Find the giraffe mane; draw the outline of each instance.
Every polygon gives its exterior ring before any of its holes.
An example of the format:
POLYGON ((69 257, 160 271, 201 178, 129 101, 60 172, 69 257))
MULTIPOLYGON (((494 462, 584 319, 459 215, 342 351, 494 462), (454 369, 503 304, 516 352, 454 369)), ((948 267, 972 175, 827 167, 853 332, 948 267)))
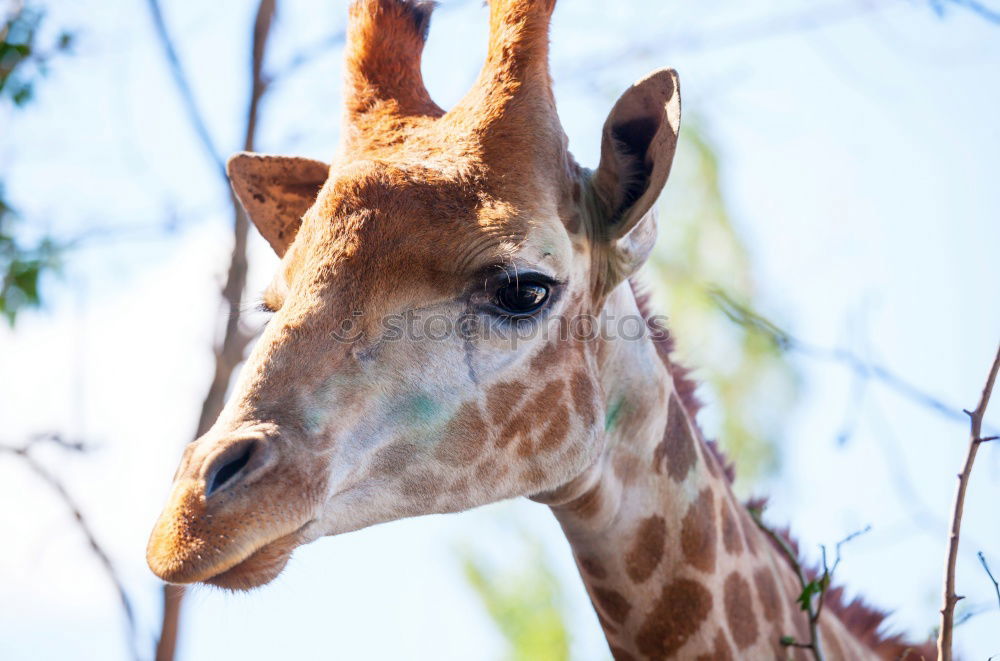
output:
POLYGON ((652 341, 671 378, 682 405, 686 412, 697 434, 722 469, 731 485, 735 479, 735 468, 715 440, 706 437, 697 422, 697 414, 703 405, 697 394, 698 383, 691 375, 691 370, 673 360, 672 355, 675 348, 674 338, 667 326, 661 321, 662 317, 654 314, 649 287, 636 277, 632 277, 629 282, 639 310, 649 330, 652 341))
MULTIPOLYGON (((823 605, 836 615, 838 619, 860 642, 879 654, 891 659, 930 660, 936 658, 936 651, 930 641, 915 645, 906 641, 902 634, 886 632, 884 626, 890 613, 871 605, 858 595, 849 600, 844 585, 827 588, 823 605)), ((697 396, 698 383, 691 375, 691 370, 675 361, 672 356, 675 346, 674 338, 659 316, 654 314, 649 287, 636 278, 631 278, 629 282, 639 310, 649 330, 654 344, 672 379, 679 398, 700 438, 723 469, 730 484, 735 480, 735 469, 715 440, 706 438, 695 419, 703 404, 697 396)), ((820 573, 817 567, 802 563, 798 541, 792 536, 789 527, 773 530, 784 539, 793 551, 808 580, 814 580, 820 573)), ((746 509, 762 511, 768 502, 766 497, 753 497, 743 504, 746 509)), ((792 561, 775 540, 768 536, 768 540, 790 566, 794 567, 792 561)))

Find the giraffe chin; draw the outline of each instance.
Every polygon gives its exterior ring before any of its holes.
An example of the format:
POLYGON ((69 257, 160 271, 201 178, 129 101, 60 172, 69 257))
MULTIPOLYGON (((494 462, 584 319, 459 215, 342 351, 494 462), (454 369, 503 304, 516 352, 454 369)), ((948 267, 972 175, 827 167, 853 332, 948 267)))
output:
POLYGON ((233 566, 213 576, 202 580, 203 583, 235 591, 247 591, 265 585, 279 576, 296 548, 300 545, 300 535, 297 531, 269 543, 258 549, 245 559, 233 566))

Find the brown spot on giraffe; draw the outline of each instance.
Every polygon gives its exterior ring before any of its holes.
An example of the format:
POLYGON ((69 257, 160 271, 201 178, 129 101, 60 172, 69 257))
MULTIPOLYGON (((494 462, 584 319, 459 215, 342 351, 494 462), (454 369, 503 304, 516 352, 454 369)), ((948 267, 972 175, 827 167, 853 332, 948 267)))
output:
POLYGON ((710 653, 699 655, 694 661, 733 661, 733 653, 724 631, 720 629, 716 634, 713 643, 713 647, 710 653))
POLYGON ((402 494, 412 501, 416 503, 426 504, 434 501, 436 497, 436 493, 429 485, 430 480, 427 475, 420 473, 408 474, 403 477, 400 483, 400 490, 402 494))
POLYGON ((483 447, 486 434, 486 425, 475 402, 466 402, 461 406, 456 414, 449 422, 443 436, 449 440, 440 442, 435 451, 435 457, 443 462, 453 464, 465 464, 477 459, 483 447))
POLYGON ((487 460, 479 463, 476 467, 475 475, 476 479, 480 484, 491 485, 496 484, 508 474, 510 470, 510 465, 503 462, 491 461, 487 460))
POLYGON ((574 409, 585 425, 589 426, 594 424, 597 417, 595 403, 595 393, 593 383, 588 375, 583 370, 577 370, 571 378, 570 385, 573 397, 574 409))
POLYGON ((523 382, 517 381, 495 383, 487 392, 486 399, 486 407, 491 421, 495 424, 500 424, 509 420, 527 390, 527 386, 523 382))
POLYGON ((540 351, 533 356, 529 364, 529 368, 534 372, 546 372, 559 366, 566 355, 572 348, 572 344, 567 341, 562 341, 558 334, 540 351))
POLYGON ((695 463, 696 457, 695 440, 676 396, 671 396, 669 402, 667 422, 662 441, 657 446, 654 451, 654 466, 658 473, 666 466, 667 472, 674 480, 679 482, 683 480, 695 463))
MULTIPOLYGON (((533 431, 553 418, 562 403, 561 401, 564 395, 565 383, 560 379, 551 380, 537 392, 529 396, 527 403, 523 406, 517 417, 523 419, 526 432, 522 436, 521 442, 518 446, 518 453, 522 456, 527 456, 533 453, 535 445, 532 441, 533 431)), ((565 406, 563 405, 562 410, 565 414, 565 406)))
POLYGON ((580 213, 574 210, 569 213, 564 222, 568 232, 572 233, 576 233, 580 230, 581 224, 581 217, 580 213))
POLYGON ((714 506, 714 496, 711 490, 707 487, 699 493, 697 498, 689 507, 682 522, 680 541, 682 550, 685 558, 688 563, 701 571, 710 572, 714 571, 716 560, 717 533, 714 506))
POLYGON ((501 450, 505 448, 515 440, 519 440, 523 443, 525 439, 529 440, 532 432, 533 424, 527 417, 521 416, 511 416, 496 436, 494 443, 496 448, 501 450))
POLYGON ((724 584, 724 604, 727 621, 735 644, 741 650, 749 647, 755 643, 759 635, 757 620, 754 611, 751 587, 744 577, 734 570, 727 577, 724 584))
POLYGON ((461 477, 453 482, 449 488, 452 493, 467 493, 469 489, 469 475, 462 475, 461 477))
POLYGON ((560 403, 553 412, 538 444, 537 451, 542 452, 550 452, 560 447, 565 440, 570 428, 569 411, 565 404, 560 403))
POLYGON ((645 467, 638 456, 632 453, 623 453, 613 459, 613 467, 615 476, 621 481, 626 483, 640 473, 645 467))
POLYGON ((743 543, 741 537, 741 533, 735 516, 732 509, 732 505, 727 498, 720 499, 720 510, 721 528, 723 544, 727 552, 735 555, 743 552, 743 543))
POLYGON ((664 586, 661 592, 637 633, 635 642, 638 650, 654 661, 666 659, 674 655, 701 626, 708 616, 712 608, 712 595, 702 583, 686 578, 679 578, 664 586))
POLYGON ((578 561, 580 566, 588 576, 596 579, 601 580, 607 577, 607 571, 601 562, 596 556, 579 556, 578 561))
POLYGON ((536 486, 544 482, 546 478, 545 472, 537 466, 531 466, 520 473, 520 481, 530 486, 536 486))
POLYGON ((597 587, 593 590, 595 602, 604 614, 613 621, 620 624, 625 621, 632 607, 625 598, 616 590, 597 587))
POLYGON ((395 475, 403 472, 411 461, 414 454, 419 448, 413 443, 406 443, 397 445, 389 445, 379 450, 372 459, 372 463, 387 475, 395 475))
POLYGON ((647 580, 652 574, 662 559, 666 535, 666 526, 665 519, 659 515, 651 515, 641 522, 630 546, 624 557, 626 572, 634 582, 641 583, 647 580))
POLYGON ((771 570, 765 566, 754 571, 754 581, 763 611, 764 618, 769 622, 778 623, 783 622, 784 610, 783 599, 771 570))

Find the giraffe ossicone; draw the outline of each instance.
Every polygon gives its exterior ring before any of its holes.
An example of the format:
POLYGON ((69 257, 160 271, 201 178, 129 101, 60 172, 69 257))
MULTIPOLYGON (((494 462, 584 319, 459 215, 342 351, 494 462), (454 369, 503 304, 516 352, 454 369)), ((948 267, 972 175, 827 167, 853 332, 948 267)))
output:
MULTIPOLYGON (((249 589, 275 579, 296 547, 319 538, 405 517, 455 511, 522 495, 550 506, 566 534, 616 659, 805 658, 805 652, 781 646, 781 636, 808 637, 805 615, 793 607, 797 589, 791 570, 732 495, 726 474, 695 426, 682 375, 650 333, 621 333, 623 319, 648 320, 630 280, 648 256, 657 235, 653 207, 668 177, 680 127, 680 91, 676 71, 658 70, 629 88, 613 107, 602 131, 600 165, 592 172, 573 161, 557 115, 548 68, 548 31, 555 0, 490 0, 490 40, 486 62, 472 90, 448 112, 435 105, 423 84, 419 65, 433 3, 413 0, 356 0, 350 7, 343 130, 340 148, 330 165, 302 158, 239 154, 228 163, 234 191, 282 263, 262 298, 274 314, 247 360, 226 407, 209 432, 186 447, 166 505, 148 542, 148 565, 166 581, 249 589)), ((831 658, 892 658, 904 648, 900 640, 854 631, 830 608, 819 627, 831 658)))

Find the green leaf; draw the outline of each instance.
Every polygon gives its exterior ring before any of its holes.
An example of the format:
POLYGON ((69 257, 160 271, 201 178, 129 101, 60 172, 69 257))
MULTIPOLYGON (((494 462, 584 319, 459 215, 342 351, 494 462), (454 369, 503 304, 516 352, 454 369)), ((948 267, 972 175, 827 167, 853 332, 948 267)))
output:
POLYGON ((799 604, 802 611, 809 611, 811 606, 813 597, 822 593, 825 590, 821 584, 821 580, 813 580, 805 585, 801 593, 796 599, 799 604))
POLYGON ((32 96, 32 88, 28 83, 15 88, 15 90, 11 96, 12 100, 16 106, 21 107, 31 100, 32 96))

